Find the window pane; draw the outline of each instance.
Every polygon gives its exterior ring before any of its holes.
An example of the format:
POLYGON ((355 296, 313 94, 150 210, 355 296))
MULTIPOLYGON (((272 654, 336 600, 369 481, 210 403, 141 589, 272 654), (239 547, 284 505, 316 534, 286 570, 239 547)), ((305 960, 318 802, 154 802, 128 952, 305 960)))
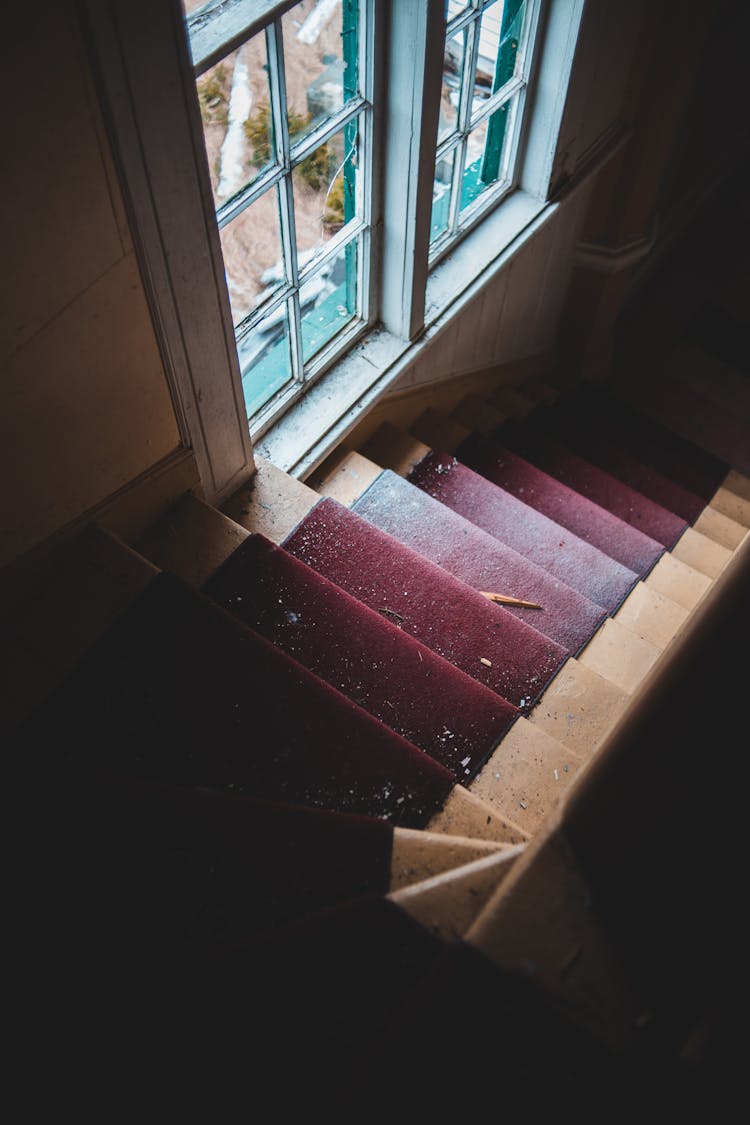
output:
POLYGON ((451 185, 456 151, 454 148, 442 158, 437 161, 433 191, 430 240, 432 243, 448 229, 450 212, 451 185))
POLYGON ((482 171, 488 122, 484 121, 479 128, 470 134, 467 140, 467 145, 464 169, 461 185, 461 192, 460 211, 462 212, 474 202, 494 181, 487 183, 482 179, 482 171))
POLYGON ((337 111, 358 93, 357 58, 357 28, 358 2, 351 0, 303 0, 283 16, 282 22, 287 93, 287 110, 290 136, 292 140, 301 138, 319 123, 337 111))
POLYGON ((300 290, 303 361, 307 362, 351 320, 357 311, 357 242, 354 240, 340 250, 336 256, 307 280, 300 290))
POLYGON ((269 116, 269 96, 265 36, 261 33, 210 69, 196 81, 214 200, 217 207, 233 196, 272 160, 272 139, 269 116))
POLYGON ((288 309, 285 301, 276 310, 238 342, 238 351, 247 415, 252 416, 279 390, 292 380, 288 309))
POLYGON ((250 205, 220 231, 221 242, 233 321, 235 327, 284 281, 284 274, 277 188, 272 188, 250 205))
POLYGON ((496 0, 485 9, 480 19, 479 41, 477 55, 474 90, 475 106, 486 99, 495 89, 495 78, 503 12, 505 5, 504 0, 496 0))
POLYGON ((443 72, 438 133, 438 143, 447 138, 456 128, 460 95, 465 38, 465 31, 461 29, 446 38, 444 55, 443 72))
POLYGON ((356 217, 357 183, 356 141, 357 135, 356 119, 306 157, 295 169, 292 177, 298 257, 301 269, 319 252, 330 238, 356 217))

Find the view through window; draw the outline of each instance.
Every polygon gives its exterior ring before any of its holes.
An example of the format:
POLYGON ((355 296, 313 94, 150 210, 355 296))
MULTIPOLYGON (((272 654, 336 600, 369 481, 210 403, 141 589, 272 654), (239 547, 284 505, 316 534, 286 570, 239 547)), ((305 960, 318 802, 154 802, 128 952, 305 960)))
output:
POLYGON ((493 202, 512 185, 516 146, 520 130, 521 110, 531 59, 531 31, 536 6, 529 0, 495 0, 485 5, 447 0, 445 45, 431 222, 431 247, 433 254, 452 242, 471 217, 493 202))
POLYGON ((250 418, 279 392, 301 390, 333 348, 342 348, 348 338, 346 331, 367 319, 367 291, 361 280, 367 254, 368 212, 365 180, 370 104, 365 96, 367 68, 359 59, 367 5, 356 0, 303 0, 236 45, 236 28, 251 20, 260 5, 246 1, 202 4, 185 0, 184 7, 196 68, 196 84, 247 409, 250 418), (209 56, 201 57, 202 44, 209 43, 209 56))
POLYGON ((403 262, 422 260, 425 273, 512 189, 540 0, 381 0, 280 0, 182 0, 187 28, 248 418, 260 428, 290 404, 379 317, 372 293, 405 291, 400 304, 413 299, 405 290, 403 262), (372 170, 402 168, 404 199, 415 193, 399 221, 392 210, 378 224, 373 212, 372 170), (426 61, 414 56, 433 40, 418 28, 437 27, 443 51, 441 71, 425 66, 425 86, 411 80, 426 61), (434 172, 432 191, 416 191, 415 145, 434 172), (415 33, 404 43, 383 31, 389 11, 415 33), (439 103, 438 131, 417 123, 436 118, 413 98, 439 103), (374 104, 373 77, 377 66, 386 76, 378 93, 385 104, 374 104), (390 54, 373 58, 374 28, 390 54), (417 228, 430 231, 422 245, 414 241, 417 228), (370 245, 375 228, 382 244, 370 245), (413 214, 423 214, 425 223, 413 223, 413 214), (399 248, 388 254, 388 238, 399 248))

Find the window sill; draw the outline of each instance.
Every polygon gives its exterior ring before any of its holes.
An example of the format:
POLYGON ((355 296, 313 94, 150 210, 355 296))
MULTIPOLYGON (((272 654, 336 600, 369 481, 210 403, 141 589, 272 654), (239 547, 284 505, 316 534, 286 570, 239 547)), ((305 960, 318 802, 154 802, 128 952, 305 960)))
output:
POLYGON ((431 272, 426 287, 425 329, 414 341, 404 340, 381 326, 373 329, 317 381, 315 385, 253 443, 257 454, 297 479, 306 479, 361 419, 365 412, 389 391, 437 332, 471 300, 486 281, 507 265, 531 237, 552 215, 557 207, 518 189, 469 233, 431 272))

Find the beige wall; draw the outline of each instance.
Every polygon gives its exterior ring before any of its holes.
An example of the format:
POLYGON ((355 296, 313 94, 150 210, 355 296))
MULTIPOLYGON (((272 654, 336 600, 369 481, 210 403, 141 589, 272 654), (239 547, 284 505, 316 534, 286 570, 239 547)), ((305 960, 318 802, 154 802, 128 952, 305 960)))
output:
POLYGON ((71 0, 44 0, 19 10, 4 27, 1 73, 6 86, 3 117, 2 295, 0 301, 0 375, 2 390, 0 425, 1 516, 0 521, 0 568, 110 497, 180 447, 180 435, 123 208, 71 0))

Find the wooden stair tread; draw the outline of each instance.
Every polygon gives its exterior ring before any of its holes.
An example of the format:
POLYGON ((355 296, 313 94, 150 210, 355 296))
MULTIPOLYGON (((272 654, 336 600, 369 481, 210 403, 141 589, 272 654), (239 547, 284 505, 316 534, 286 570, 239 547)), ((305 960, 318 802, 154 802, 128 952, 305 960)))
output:
POLYGON ((569 749, 577 753, 585 760, 591 756, 627 707, 628 693, 579 660, 571 657, 548 686, 543 696, 529 714, 529 722, 535 724, 569 749))
POLYGON ((614 620, 626 626, 633 632, 660 650, 665 648, 679 631, 689 615, 688 609, 656 590, 644 582, 637 584, 614 615, 614 620))
POLYGON ((691 612, 711 585, 712 579, 707 575, 679 559, 673 552, 665 552, 646 578, 644 584, 669 598, 691 612))
POLYGON ((259 532, 275 543, 279 543, 288 535, 319 499, 318 494, 310 487, 292 477, 266 459, 255 454, 256 472, 221 508, 223 513, 249 532, 259 532))
POLYGON ((487 856, 494 856, 511 846, 492 840, 453 836, 422 830, 402 828, 397 826, 393 832, 390 884, 391 892, 402 889, 487 856))
POLYGON ((472 431, 470 427, 465 425, 456 418, 442 413, 434 408, 429 408, 419 416, 411 427, 411 433, 431 449, 437 452, 454 453, 463 440, 467 438, 472 431))
MULTIPOLYGON (((722 488, 724 488, 746 501, 750 503, 750 477, 735 470, 730 470, 724 480, 722 488)), ((732 514, 731 512, 726 514, 732 514)))
POLYGON ((354 502, 382 470, 382 466, 357 451, 341 447, 332 457, 327 459, 307 482, 319 495, 333 498, 348 507, 354 502))
POLYGON ((506 421, 508 415, 490 402, 478 396, 468 396, 457 405, 451 413, 451 417, 470 429, 474 430, 490 437, 494 431, 506 421))
POLYGON ((136 542, 135 549, 162 569, 170 570, 195 587, 200 587, 248 535, 249 531, 220 511, 189 492, 183 497, 136 542))
POLYGON ((499 850, 417 883, 391 892, 388 897, 428 930, 446 942, 451 942, 462 938, 486 903, 502 883, 523 851, 523 844, 499 850))
POLYGON ((719 488, 711 500, 711 507, 728 518, 746 528, 750 528, 750 500, 725 485, 719 488))
POLYGON ((720 575, 732 556, 732 551, 708 536, 701 533, 694 528, 688 528, 672 550, 674 557, 683 562, 714 580, 720 575))
POLYGON ((641 637, 613 617, 606 621, 579 655, 578 661, 630 695, 648 674, 660 655, 660 650, 654 645, 641 637))
POLYGON ((534 399, 526 394, 524 388, 507 385, 501 385, 490 395, 490 403, 500 412, 508 417, 525 418, 535 409, 536 403, 534 399))
POLYGON ((430 447, 419 440, 412 434, 389 422, 384 422, 378 429, 364 444, 359 452, 365 457, 383 468, 387 468, 405 477, 430 451, 430 447))
POLYGON ((512 818, 533 835, 550 812, 564 797, 583 760, 580 754, 564 745, 522 715, 503 738, 499 746, 469 787, 473 793, 506 815, 512 818))
POLYGON ((748 528, 714 507, 710 504, 703 511, 693 525, 693 530, 708 537, 733 552, 740 544, 747 533, 748 528))
POLYGON ((474 793, 460 785, 456 785, 449 795, 442 809, 432 817, 425 827, 427 831, 447 834, 451 836, 466 836, 471 838, 489 840, 504 844, 517 844, 525 842, 529 837, 527 831, 474 793))

